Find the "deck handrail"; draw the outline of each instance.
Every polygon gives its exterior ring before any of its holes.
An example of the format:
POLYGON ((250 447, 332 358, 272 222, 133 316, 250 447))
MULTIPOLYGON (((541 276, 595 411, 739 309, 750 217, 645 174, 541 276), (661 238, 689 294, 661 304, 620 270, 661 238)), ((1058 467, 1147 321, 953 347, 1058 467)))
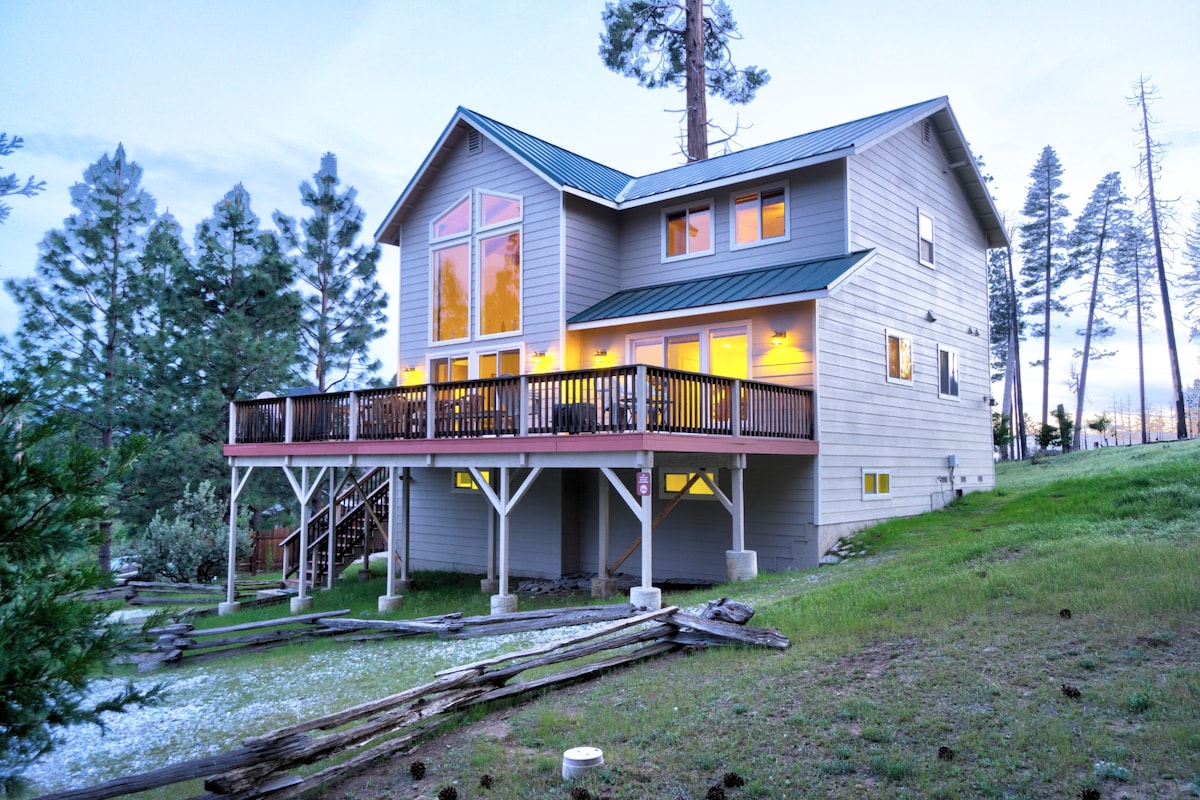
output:
POLYGON ((231 403, 230 444, 247 444, 371 440, 404 440, 641 432, 656 432, 805 439, 813 439, 813 398, 811 389, 641 365, 579 370, 241 401, 231 403))

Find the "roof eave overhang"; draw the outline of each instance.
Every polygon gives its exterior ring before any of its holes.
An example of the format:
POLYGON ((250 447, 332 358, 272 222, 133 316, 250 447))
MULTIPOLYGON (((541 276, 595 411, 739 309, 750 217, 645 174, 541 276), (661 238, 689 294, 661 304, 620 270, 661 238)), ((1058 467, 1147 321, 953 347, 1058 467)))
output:
POLYGON ((412 178, 375 233, 376 243, 399 245, 399 233, 405 207, 409 201, 423 185, 422 179, 437 159, 457 126, 462 123, 477 131, 495 145, 527 168, 550 186, 560 191, 564 189, 562 182, 544 171, 491 134, 485 127, 473 121, 469 113, 460 106, 412 178))
POLYGON ((627 209, 657 203, 708 191, 735 184, 764 180, 777 175, 827 162, 843 159, 855 153, 857 148, 852 146, 809 157, 779 164, 753 171, 740 173, 730 176, 629 200, 619 199, 616 208, 627 209))
POLYGON ((749 300, 653 312, 637 315, 586 321, 567 324, 567 330, 578 331, 608 328, 696 316, 700 314, 710 314, 741 311, 818 299, 829 296, 826 289, 757 298, 749 300))
POLYGON ((618 209, 619 205, 615 202, 611 200, 569 185, 564 185, 562 188, 563 193, 574 196, 611 209, 618 209))

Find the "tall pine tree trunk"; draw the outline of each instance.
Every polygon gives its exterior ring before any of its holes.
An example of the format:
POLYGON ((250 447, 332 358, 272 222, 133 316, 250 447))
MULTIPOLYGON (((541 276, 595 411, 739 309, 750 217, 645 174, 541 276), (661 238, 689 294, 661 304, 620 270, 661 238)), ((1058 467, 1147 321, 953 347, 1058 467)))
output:
POLYGON ((1184 400, 1178 354, 1162 250, 1160 225, 1154 185, 1154 171, 1153 148, 1149 130, 1149 122, 1145 82, 1139 80, 1139 101, 1142 117, 1142 128, 1144 135, 1145 159, 1149 205, 1156 264, 1167 339, 1176 410, 1176 437, 1181 440, 1188 438, 1186 423, 1186 408, 1184 400))
POLYGON ((1135 264, 1135 293, 1137 329, 1138 371, 1139 398, 1140 402, 1140 424, 1141 442, 1144 444, 1148 443, 1146 420, 1145 386, 1144 353, 1143 324, 1143 314, 1141 294, 1141 268, 1138 253, 1135 249, 1134 254, 1135 264))
POLYGON ((687 112, 688 161, 698 161, 708 159, 703 15, 703 0, 686 0, 686 51, 687 67, 685 91, 687 112))
POLYGON ((1010 349, 1014 380, 1014 409, 1010 424, 1016 436, 1015 458, 1023 460, 1026 453, 1027 432, 1025 424, 1025 416, 1023 403, 1022 366, 1019 347, 1020 335, 1020 320, 1012 255, 1011 243, 1006 250, 1011 324, 1010 337, 1010 349))
POLYGON ((1098 295, 1100 273, 1111 205, 1106 202, 1100 228, 1093 271, 1093 279, 1089 299, 1088 312, 1077 393, 1077 398, 1073 447, 1076 451, 1080 449, 1087 375, 1091 348, 1091 341, 1098 295))

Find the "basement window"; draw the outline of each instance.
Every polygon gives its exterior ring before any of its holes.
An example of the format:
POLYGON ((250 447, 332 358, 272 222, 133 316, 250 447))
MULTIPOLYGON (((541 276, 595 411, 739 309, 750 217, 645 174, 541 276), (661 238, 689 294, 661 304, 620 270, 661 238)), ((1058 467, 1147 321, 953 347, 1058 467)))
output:
POLYGON ((862 500, 880 499, 890 495, 890 472, 864 469, 862 473, 862 500))
MULTIPOLYGON (((452 491, 458 493, 468 493, 479 492, 480 488, 469 469, 454 469, 453 474, 452 491)), ((481 475, 485 481, 490 480, 490 470, 480 470, 481 475)))
MULTIPOLYGON (((662 498, 672 499, 681 492, 696 473, 692 472, 669 472, 663 471, 660 492, 662 498)), ((684 495, 684 499, 716 499, 712 489, 698 476, 684 495)), ((707 476, 714 484, 716 480, 714 472, 706 472, 707 476)))

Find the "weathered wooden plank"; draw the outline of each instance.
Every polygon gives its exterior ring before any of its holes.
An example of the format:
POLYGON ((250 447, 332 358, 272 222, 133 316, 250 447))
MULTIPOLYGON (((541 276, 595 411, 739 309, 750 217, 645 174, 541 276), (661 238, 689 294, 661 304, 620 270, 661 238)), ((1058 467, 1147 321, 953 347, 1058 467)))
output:
POLYGON ((663 620, 669 624, 709 633, 729 639, 756 645, 785 649, 790 645, 790 641, 777 630, 752 627, 705 619, 701 617, 677 612, 663 620))
POLYGON ((298 723, 260 735, 243 739, 243 745, 248 747, 306 732, 316 730, 332 729, 388 710, 428 695, 464 686, 474 677, 474 673, 468 674, 463 673, 433 681, 380 699, 371 701, 316 718, 298 723))
POLYGON ((566 661, 573 661, 583 657, 669 636, 676 630, 673 626, 664 624, 634 631, 602 640, 581 644, 571 649, 549 654, 527 661, 517 663, 488 672, 477 678, 476 682, 500 685, 516 675, 529 670, 548 666, 566 661))
POLYGON ((667 616, 679 610, 677 606, 671 606, 666 608, 631 617, 612 625, 569 639, 547 645, 518 652, 503 654, 496 657, 446 669, 436 673, 437 676, 452 674, 463 671, 481 669, 498 664, 523 658, 536 656, 603 637, 620 630, 667 616))
POLYGON ((316 622, 324 618, 343 616, 350 613, 350 608, 335 611, 305 614, 228 626, 190 631, 192 637, 212 636, 256 629, 266 628, 299 623, 316 622))
POLYGON ((95 786, 57 792, 41 796, 36 800, 101 800, 153 789, 205 776, 216 770, 227 770, 300 751, 310 743, 307 736, 293 736, 251 747, 245 747, 168 766, 155 770, 112 780, 95 786))
POLYGON ((554 628, 609 621, 626 617, 632 614, 632 606, 598 606, 573 609, 566 613, 530 619, 498 619, 509 615, 495 615, 484 622, 475 622, 470 619, 464 619, 461 625, 451 625, 438 634, 440 638, 449 639, 472 638, 501 635, 554 628))

